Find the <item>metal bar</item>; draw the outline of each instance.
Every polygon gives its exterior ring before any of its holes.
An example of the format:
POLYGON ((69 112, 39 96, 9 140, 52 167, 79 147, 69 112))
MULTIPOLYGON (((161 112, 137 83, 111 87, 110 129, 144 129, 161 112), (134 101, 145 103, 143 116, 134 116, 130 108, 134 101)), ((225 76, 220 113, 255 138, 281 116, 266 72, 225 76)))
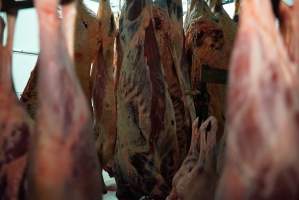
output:
POLYGON ((35 52, 29 52, 21 50, 13 50, 13 53, 22 54, 36 56, 40 55, 39 54, 35 52))

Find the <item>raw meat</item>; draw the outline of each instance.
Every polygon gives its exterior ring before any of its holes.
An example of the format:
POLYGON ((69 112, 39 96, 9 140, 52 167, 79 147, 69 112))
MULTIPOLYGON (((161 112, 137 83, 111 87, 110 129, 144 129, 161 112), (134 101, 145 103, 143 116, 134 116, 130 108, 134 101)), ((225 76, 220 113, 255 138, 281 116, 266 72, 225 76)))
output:
POLYGON ((185 33, 187 33, 187 31, 190 27, 195 21, 198 18, 208 17, 212 17, 213 16, 210 10, 210 9, 207 4, 204 0, 191 0, 191 2, 188 8, 187 13, 185 20, 184 27, 185 33))
MULTIPOLYGON (((189 76, 184 72, 182 62, 184 43, 184 36, 182 20, 182 2, 178 0, 169 1, 161 0, 156 2, 153 11, 153 15, 155 23, 155 30, 161 58, 161 62, 163 67, 165 79, 168 86, 168 90, 174 107, 175 115, 176 134, 179 146, 179 159, 181 163, 187 154, 190 146, 191 136, 191 116, 188 108, 187 97, 185 94, 186 86, 186 82, 190 82, 189 76)), ((193 106, 193 112, 195 116, 194 104, 193 106)))
POLYGON ((79 0, 77 6, 77 13, 75 25, 75 55, 74 53, 75 70, 86 98, 87 98, 90 109, 92 111, 91 99, 92 91, 92 80, 90 75, 92 62, 93 62, 96 56, 97 49, 99 42, 99 32, 98 26, 99 22, 96 16, 84 5, 83 0, 79 0))
POLYGON ((290 60, 275 21, 271 6, 270 1, 250 0, 243 0, 239 24, 239 30, 232 58, 229 85, 227 123, 228 136, 226 162, 216 197, 221 200, 232 199, 298 199, 299 195, 298 187, 299 179, 298 134, 299 92, 298 68, 290 60))
POLYGON ((287 49, 291 60, 299 67, 299 15, 299 1, 295 0, 293 6, 290 7, 283 2, 281 2, 280 7, 280 27, 284 41, 285 45, 287 49))
POLYGON ((34 119, 36 118, 36 114, 38 106, 37 104, 38 102, 37 83, 38 75, 38 59, 36 65, 30 75, 30 77, 24 90, 21 96, 20 100, 21 102, 24 106, 31 118, 34 119))
MULTIPOLYGON (((74 46, 75 48, 74 61, 76 74, 78 78, 89 105, 90 111, 92 111, 91 99, 92 81, 90 74, 92 62, 94 61, 96 54, 96 49, 98 45, 99 41, 98 34, 98 22, 97 18, 84 4, 82 0, 79 0, 77 6, 77 13, 75 25, 75 42, 74 46)), ((38 75, 37 71, 38 61, 34 69, 31 74, 29 79, 20 99, 21 101, 32 118, 35 119, 38 105, 37 104, 38 100, 37 95, 37 83, 38 75)))
POLYGON ((203 77, 203 69, 207 68, 220 71, 228 71, 229 60, 232 49, 236 27, 235 23, 231 20, 223 8, 220 1, 210 1, 208 6, 204 0, 197 1, 191 1, 191 5, 186 18, 186 34, 185 49, 190 68, 192 88, 197 116, 199 117, 200 122, 204 121, 210 115, 214 115, 219 123, 217 137, 219 141, 224 132, 225 114, 225 107, 226 91, 225 82, 220 83, 203 81, 204 79, 210 77, 203 77))
POLYGON ((27 158, 30 138, 33 132, 33 123, 22 106, 20 104, 13 88, 12 73, 12 53, 14 29, 15 29, 16 14, 8 14, 8 36, 6 46, 3 45, 3 33, 5 25, 3 20, 0 16, 0 199, 4 199, 17 200, 25 197, 25 170, 27 166, 27 158))
POLYGON ((235 3, 235 8, 233 20, 236 22, 240 21, 239 20, 240 8, 240 1, 242 0, 236 0, 235 3))
POLYGON ((94 122, 97 138, 97 143, 96 141, 98 156, 102 166, 104 168, 111 173, 111 169, 113 164, 116 139, 116 99, 114 89, 114 71, 115 67, 114 58, 114 48, 116 33, 116 28, 114 20, 114 16, 111 9, 109 0, 101 0, 98 13, 99 23, 99 44, 95 61, 92 68, 92 81, 93 79, 92 97, 94 112, 94 122))
POLYGON ((74 28, 76 9, 76 4, 72 1, 62 6, 62 21, 57 16, 57 12, 58 0, 36 0, 35 3, 39 20, 41 53, 40 51, 38 77, 39 111, 37 117, 36 135, 32 138, 32 151, 30 156, 29 177, 29 199, 41 199, 45 198, 58 200, 73 199, 101 199, 101 188, 99 176, 99 166, 94 143, 88 106, 85 98, 78 81, 75 75, 73 63, 74 51, 73 47, 74 41, 74 28))
POLYGON ((117 196, 121 199, 138 199, 143 196, 146 196, 157 199, 164 199, 170 190, 173 176, 178 167, 178 149, 176 135, 174 109, 166 85, 163 75, 160 56, 153 23, 152 18, 152 0, 127 0, 123 8, 120 20, 119 33, 119 41, 121 52, 122 64, 119 70, 117 90, 117 141, 115 163, 116 168, 117 196))
POLYGON ((167 200, 189 200, 206 199, 204 200, 214 199, 215 190, 218 178, 218 175, 216 171, 216 156, 215 151, 216 143, 217 121, 214 117, 210 117, 199 127, 199 119, 195 120, 193 124, 192 133, 192 141, 189 152, 181 167, 176 174, 173 180, 173 188, 170 194, 167 198, 167 200))

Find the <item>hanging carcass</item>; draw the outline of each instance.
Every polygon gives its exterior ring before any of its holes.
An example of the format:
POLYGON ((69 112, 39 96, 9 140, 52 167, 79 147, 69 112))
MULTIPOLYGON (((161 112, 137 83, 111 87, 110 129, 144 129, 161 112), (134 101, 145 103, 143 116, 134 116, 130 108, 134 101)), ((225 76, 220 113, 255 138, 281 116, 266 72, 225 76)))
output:
POLYGON ((227 128, 228 133, 227 150, 225 165, 218 189, 217 198, 222 200, 231 199, 298 199, 299 195, 298 188, 299 179, 298 134, 299 92, 298 69, 290 60, 277 26, 272 10, 270 0, 261 1, 257 0, 243 0, 241 4, 240 25, 231 62, 228 99, 227 128))
POLYGON ((25 108, 28 113, 32 119, 35 119, 38 106, 38 95, 37 88, 38 70, 38 59, 36 65, 30 75, 30 77, 24 90, 20 98, 20 100, 22 104, 25 108))
MULTIPOLYGON (((83 4, 85 3, 81 0, 77 4, 77 12, 75 26, 75 44, 74 42, 75 53, 74 57, 75 71, 87 100, 89 105, 90 111, 92 111, 91 98, 92 80, 90 75, 92 62, 94 61, 96 53, 96 49, 98 45, 98 21, 96 15, 83 4)), ((38 69, 39 60, 37 60, 37 63, 32 72, 25 88, 21 96, 20 100, 25 107, 32 118, 35 119, 38 105, 37 89, 38 69)))
POLYGON ((217 186, 219 174, 217 172, 216 167, 217 163, 216 150, 216 143, 217 121, 214 117, 209 117, 205 122, 200 125, 199 119, 196 119, 193 124, 192 131, 192 139, 190 148, 187 156, 182 165, 176 174, 173 180, 172 190, 166 200, 189 200, 206 199, 204 200, 214 199, 216 187, 217 186))
POLYGON ((30 139, 33 133, 33 123, 20 103, 13 87, 12 74, 12 52, 16 17, 18 12, 14 10, 10 10, 8 15, 8 35, 6 45, 3 44, 3 34, 5 25, 1 16, 0 19, 0 199, 7 199, 16 200, 21 198, 25 198, 25 170, 27 167, 27 161, 30 139))
POLYGON ((223 7, 220 0, 209 1, 209 5, 203 0, 196 1, 192 1, 186 17, 185 27, 186 35, 185 48, 187 60, 189 62, 192 86, 192 95, 194 95, 194 102, 197 115, 200 121, 204 121, 207 117, 211 115, 215 116, 219 124, 217 136, 218 140, 222 136, 224 132, 226 87, 225 87, 230 55, 231 54, 236 26, 232 19, 230 19, 223 7))
POLYGON ((36 125, 36 133, 33 138, 29 163, 29 199, 41 199, 45 198, 58 200, 73 199, 101 199, 101 186, 99 176, 99 166, 94 143, 88 105, 75 74, 73 62, 74 62, 74 27, 76 11, 76 5, 74 1, 67 1, 65 5, 62 5, 62 20, 57 17, 57 12, 58 0, 36 0, 35 3, 39 20, 40 36, 40 46, 41 50, 39 59, 38 80, 39 112, 38 110, 36 125))
POLYGON ((235 2, 235 6, 234 17, 233 18, 235 22, 238 22, 239 21, 240 7, 240 0, 236 0, 235 2))
POLYGON ((99 42, 96 57, 92 69, 92 99, 93 105, 94 127, 97 136, 96 145, 98 156, 102 166, 105 169, 111 174, 112 173, 116 139, 116 103, 114 74, 115 69, 114 54, 114 48, 116 33, 116 28, 114 20, 114 16, 111 9, 109 0, 101 0, 100 3, 98 13, 99 27, 98 36, 99 42))
POLYGON ((191 122, 195 117, 195 110, 193 100, 190 96, 185 95, 186 91, 190 90, 190 77, 188 73, 187 66, 183 64, 184 48, 183 14, 182 1, 180 0, 174 0, 170 1, 160 0, 155 2, 153 10, 153 15, 156 35, 160 53, 161 61, 163 68, 165 78, 170 96, 174 107, 175 115, 176 134, 178 139, 179 151, 179 160, 182 162, 185 158, 190 147, 191 135, 191 122))
POLYGON ((115 163, 116 168, 117 196, 121 199, 137 199, 145 195, 153 198, 164 199, 171 188, 171 181, 174 174, 178 167, 178 151, 175 122, 175 117, 174 110, 170 96, 166 86, 166 82, 164 78, 158 44, 156 39, 152 15, 152 4, 151 0, 127 0, 122 10, 122 15, 120 19, 119 34, 119 42, 122 60, 120 68, 118 64, 117 87, 117 137, 115 163))
POLYGON ((79 0, 77 4, 77 14, 75 24, 75 41, 74 45, 75 55, 74 53, 75 70, 81 86, 86 97, 91 111, 92 111, 91 99, 92 93, 92 88, 91 67, 93 62, 95 58, 97 49, 99 42, 99 37, 98 20, 96 15, 90 10, 84 4, 83 0, 79 0))
POLYGON ((298 0, 294 0, 294 4, 291 6, 289 6, 282 1, 281 0, 280 7, 279 20, 280 28, 283 38, 285 45, 288 50, 289 55, 291 60, 298 66, 299 66, 299 19, 298 21, 299 15, 299 2, 298 0))

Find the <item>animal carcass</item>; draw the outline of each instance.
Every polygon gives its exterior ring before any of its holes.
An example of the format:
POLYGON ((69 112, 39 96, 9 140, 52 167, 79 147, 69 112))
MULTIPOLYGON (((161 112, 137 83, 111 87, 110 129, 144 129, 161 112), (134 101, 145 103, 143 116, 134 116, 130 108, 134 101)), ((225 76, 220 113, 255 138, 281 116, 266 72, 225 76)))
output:
POLYGON ((293 6, 290 7, 283 2, 281 0, 280 7, 280 28, 283 38, 285 45, 288 50, 289 55, 291 60, 299 66, 299 19, 298 21, 299 15, 299 1, 295 0, 293 6))
POLYGON ((96 145, 97 151, 102 167, 111 173, 111 165, 113 165, 114 156, 116 139, 116 103, 114 73, 115 69, 114 54, 114 48, 116 33, 116 28, 114 20, 114 16, 111 9, 109 0, 101 0, 98 13, 99 25, 99 43, 96 58, 92 68, 92 79, 93 83, 92 88, 92 93, 94 124, 97 137, 96 145))
POLYGON ((38 59, 36 65, 30 75, 30 77, 24 90, 21 96, 20 100, 23 105, 32 119, 35 119, 38 106, 38 93, 37 88, 38 70, 38 59))
POLYGON ((25 197, 25 170, 27 167, 27 161, 30 138, 33 132, 33 123, 19 102, 13 87, 12 76, 12 55, 14 28, 15 30, 16 13, 14 14, 8 14, 8 37, 5 47, 3 44, 3 34, 5 25, 3 20, 0 16, 0 199, 8 199, 15 200, 25 197))
POLYGON ((227 126, 228 133, 226 162, 218 190, 217 198, 222 200, 231 199, 298 199, 299 195, 298 188, 299 179, 298 134, 299 93, 298 68, 291 62, 276 24, 272 10, 270 0, 243 0, 241 4, 240 25, 231 62, 228 101, 227 126))
POLYGON ((117 76, 117 137, 115 163, 116 168, 117 196, 121 199, 137 199, 145 195, 159 199, 164 199, 170 190, 172 178, 178 167, 178 148, 177 143, 174 110, 171 99, 164 80, 158 44, 155 36, 155 32, 152 17, 152 4, 151 0, 127 0, 123 8, 120 20, 119 32, 119 44, 120 44, 122 63, 117 76))
POLYGON ((181 200, 214 199, 215 192, 218 179, 219 176, 216 171, 216 156, 215 152, 216 148, 216 143, 217 121, 214 117, 209 117, 205 122, 200 125, 199 119, 196 119, 193 124, 192 131, 192 142, 187 156, 182 165, 176 174, 173 180, 173 187, 171 192, 167 198, 167 200, 181 200))
MULTIPOLYGON (((80 0, 77 5, 77 12, 75 24, 75 37, 74 50, 75 52, 74 57, 75 71, 78 78, 81 86, 88 102, 89 108, 92 112, 91 97, 92 83, 92 79, 90 75, 92 62, 94 61, 96 54, 96 49, 98 45, 99 40, 98 35, 98 21, 96 16, 84 4, 82 0, 80 0)), ((26 86, 21 96, 20 100, 32 118, 35 119, 38 105, 37 88, 38 70, 39 60, 37 60, 37 63, 31 74, 26 86)))
POLYGON ((74 51, 73 47, 76 6, 72 1, 62 6, 62 20, 58 19, 57 12, 58 0, 36 0, 35 3, 39 19, 41 52, 39 58, 38 81, 39 111, 37 117, 37 122, 36 133, 32 140, 29 171, 29 199, 53 199, 57 200, 74 199, 101 199, 101 189, 99 175, 99 166, 92 134, 91 124, 88 106, 85 98, 75 74, 73 65, 74 51))
POLYGON ((190 146, 191 136, 191 119, 195 118, 195 110, 194 105, 188 106, 190 100, 192 105, 193 103, 189 96, 185 95, 185 91, 189 89, 190 83, 190 77, 184 68, 188 68, 183 64, 184 42, 184 35, 182 18, 183 10, 181 0, 165 1, 167 0, 160 0, 155 3, 153 10, 153 15, 155 24, 155 30, 159 47, 161 61, 165 78, 170 96, 174 107, 175 115, 176 134, 177 136, 179 148, 179 160, 182 162, 187 154, 190 146))
POLYGON ((209 7, 204 0, 192 1, 186 17, 186 25, 185 29, 186 33, 185 49, 190 68, 193 96, 197 115, 200 121, 204 121, 207 117, 211 115, 215 116, 219 124, 217 136, 218 140, 223 135, 224 129, 226 88, 225 75, 228 70, 230 54, 231 54, 234 38, 235 29, 236 27, 234 22, 229 17, 218 0, 210 2, 209 7))
POLYGON ((91 71, 91 67, 96 55, 97 47, 99 43, 99 36, 98 38, 99 33, 98 24, 99 22, 96 15, 93 14, 92 11, 87 8, 84 4, 83 0, 79 0, 77 4, 77 14, 75 24, 75 43, 74 47, 75 55, 74 53, 75 70, 84 93, 88 101, 89 107, 92 112, 91 98, 92 94, 92 84, 91 71))

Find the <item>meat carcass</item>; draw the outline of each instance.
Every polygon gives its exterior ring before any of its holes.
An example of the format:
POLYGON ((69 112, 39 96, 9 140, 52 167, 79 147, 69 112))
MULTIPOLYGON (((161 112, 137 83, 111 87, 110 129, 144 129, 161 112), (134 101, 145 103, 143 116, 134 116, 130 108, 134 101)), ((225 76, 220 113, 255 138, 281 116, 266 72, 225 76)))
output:
POLYGON ((153 11, 153 15, 155 23, 155 30, 161 58, 161 63, 163 67, 165 79, 168 86, 168 90, 174 107, 175 115, 176 134, 177 136, 179 148, 179 160, 182 162, 187 154, 190 146, 191 136, 191 118, 195 117, 195 109, 193 104, 193 110, 189 111, 188 106, 188 101, 190 97, 185 95, 188 85, 185 83, 190 83, 190 79, 182 63, 184 43, 184 36, 182 20, 183 9, 181 0, 165 1, 167 0, 156 1, 153 11), (193 116, 189 113, 193 113, 193 116))
POLYGON ((290 7, 283 2, 280 3, 280 30, 281 30, 285 45, 289 53, 290 59, 299 66, 299 14, 299 2, 298 0, 294 0, 294 4, 290 7))
POLYGON ((235 8, 233 20, 236 22, 240 21, 239 20, 240 8, 240 0, 236 0, 235 3, 235 8))
POLYGON ((57 12, 58 0, 36 0, 35 3, 39 20, 41 50, 39 59, 38 82, 39 110, 37 117, 36 135, 33 137, 29 164, 29 199, 53 199, 57 200, 74 199, 101 199, 101 189, 99 175, 100 171, 93 138, 88 106, 74 71, 73 61, 74 27, 76 8, 74 1, 68 1, 62 8, 62 21, 57 16, 57 12))
POLYGON ((163 76, 161 61, 152 18, 152 0, 127 0, 124 5, 122 15, 120 19, 119 35, 122 54, 122 64, 119 70, 119 77, 117 89, 117 138, 115 162, 117 189, 117 196, 121 199, 137 199, 145 195, 149 196, 156 199, 164 199, 170 190, 173 176, 178 167, 178 149, 176 135, 174 111, 170 96, 166 87, 166 82, 163 76))
MULTIPOLYGON (((98 34, 98 21, 96 16, 84 4, 82 0, 79 0, 77 6, 77 13, 75 25, 75 41, 74 45, 75 49, 74 61, 76 74, 77 75, 84 93, 88 101, 90 111, 92 111, 91 99, 92 79, 90 75, 92 62, 94 61, 96 54, 96 49, 98 45, 99 41, 98 34)), ((31 74, 26 86, 21 96, 20 100, 23 104, 32 118, 35 119, 38 105, 37 106, 38 99, 37 94, 38 64, 38 60, 37 63, 31 74)))
MULTIPOLYGON (((232 49, 232 43, 234 42, 236 31, 236 23, 230 18, 228 14, 224 8, 222 4, 222 0, 207 0, 209 4, 210 9, 214 16, 214 20, 220 25, 223 30, 225 39, 229 44, 230 45, 226 48, 232 49)), ((238 11, 238 3, 237 1, 236 8, 238 11)))
POLYGON ((92 68, 92 78, 93 84, 92 93, 92 97, 94 113, 94 123, 97 136, 97 141, 96 141, 98 157, 99 157, 102 167, 106 168, 109 163, 110 167, 114 158, 116 135, 116 99, 114 89, 114 72, 115 68, 114 57, 114 48, 116 33, 116 28, 114 20, 114 16, 111 9, 109 0, 101 0, 98 13, 99 25, 99 44, 95 61, 92 68))
POLYGON ((215 191, 218 178, 218 175, 216 171, 216 156, 215 152, 216 148, 216 143, 217 121, 214 117, 210 117, 199 127, 199 119, 195 120, 193 124, 192 131, 192 142, 187 156, 182 165, 176 174, 173 180, 173 187, 171 192, 167 198, 167 200, 191 200, 204 199, 208 200, 214 198, 215 191))
POLYGON ((201 121, 203 121, 210 115, 215 116, 218 121, 219 125, 217 136, 218 140, 223 135, 224 129, 226 89, 225 82, 209 82, 203 80, 212 77, 204 77, 203 70, 206 68, 213 71, 228 71, 229 60, 234 40, 234 34, 236 30, 236 25, 229 17, 223 8, 220 1, 210 1, 209 5, 203 0, 198 1, 192 0, 186 19, 186 32, 185 49, 191 72, 192 91, 193 91, 196 112, 201 121))
POLYGON ((240 25, 231 62, 231 67, 229 85, 227 123, 228 136, 227 145, 227 152, 224 170, 220 182, 216 198, 221 200, 232 199, 298 199, 299 195, 298 187, 299 179, 298 134, 299 92, 298 68, 290 60, 275 21, 271 6, 270 0, 263 1, 257 0, 243 0, 241 4, 240 25))
POLYGON ((36 65, 30 75, 30 77, 22 94, 20 100, 23 105, 32 119, 35 119, 38 106, 38 95, 37 91, 38 67, 38 59, 36 65))
POLYGON ((191 2, 188 8, 184 24, 184 25, 185 34, 195 20, 197 18, 201 18, 205 16, 207 17, 211 17, 213 16, 210 10, 210 9, 204 0, 198 0, 200 1, 195 0, 191 0, 191 2))
POLYGON ((92 89, 92 79, 90 75, 91 73, 91 67, 96 55, 97 49, 99 43, 98 32, 99 31, 98 26, 98 20, 96 16, 84 4, 83 0, 79 0, 77 6, 77 13, 75 25, 75 52, 74 56, 75 60, 75 70, 79 80, 84 93, 88 101, 90 107, 90 111, 92 111, 91 99, 92 89))
POLYGON ((6 46, 3 45, 3 33, 5 25, 3 20, 0 16, 0 199, 8 199, 15 200, 24 198, 25 180, 25 170, 27 166, 27 160, 30 138, 33 132, 33 123, 22 106, 20 104, 13 88, 12 73, 12 58, 13 38, 15 26, 16 14, 8 14, 8 36, 6 46))

